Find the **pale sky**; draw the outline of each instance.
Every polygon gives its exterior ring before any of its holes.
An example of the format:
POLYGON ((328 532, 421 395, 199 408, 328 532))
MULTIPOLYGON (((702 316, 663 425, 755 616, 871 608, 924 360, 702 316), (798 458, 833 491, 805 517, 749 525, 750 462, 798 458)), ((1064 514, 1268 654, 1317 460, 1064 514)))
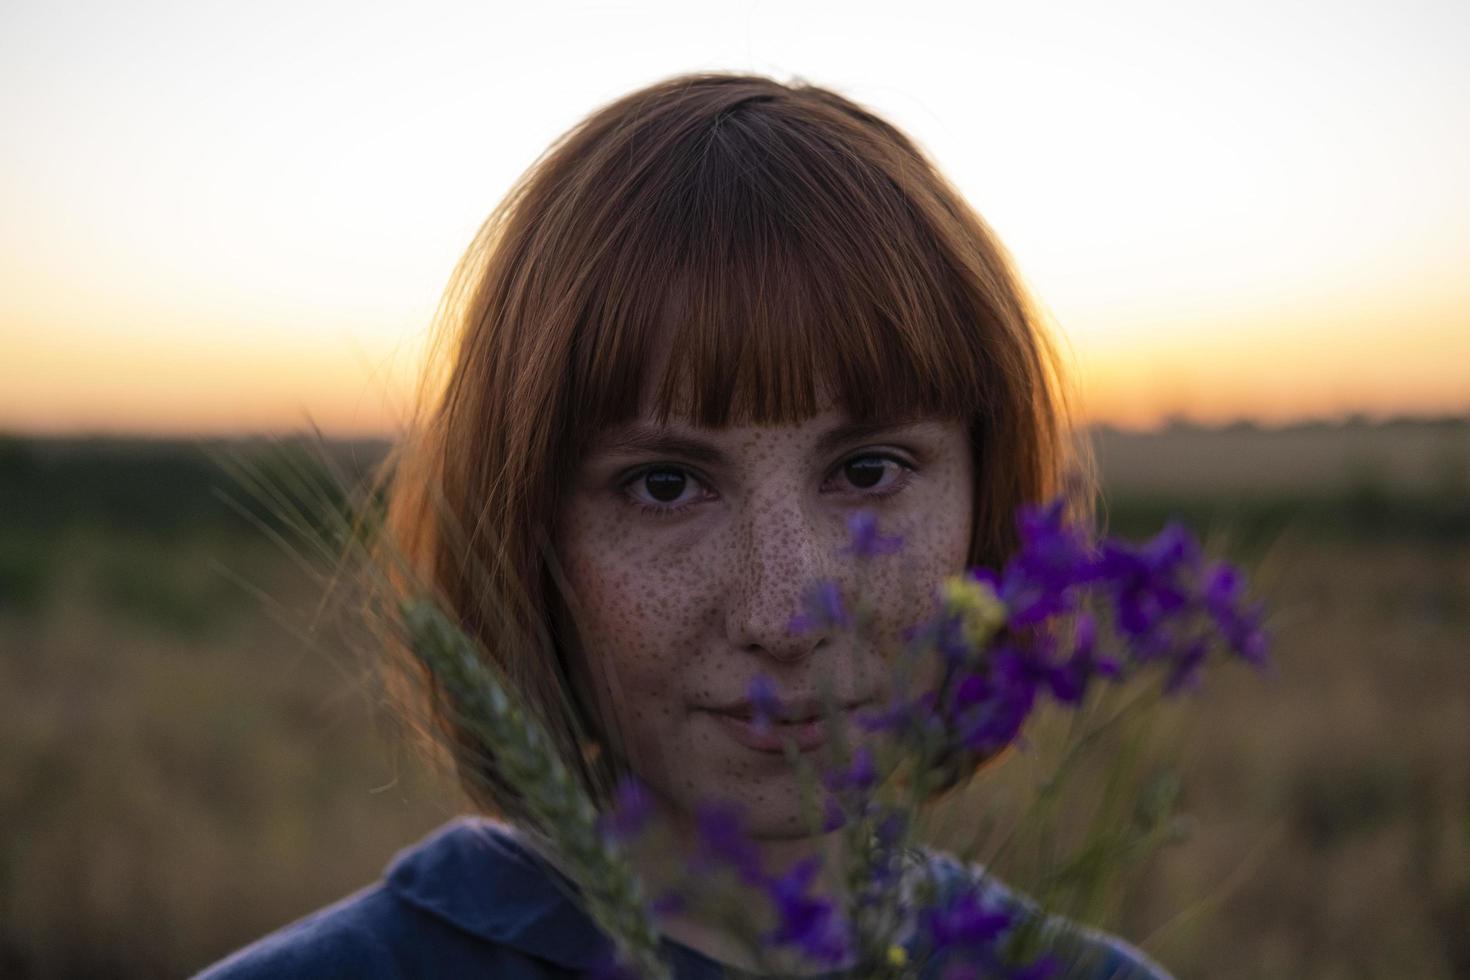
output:
POLYGON ((1178 412, 1208 422, 1247 416, 1267 422, 1345 412, 1470 412, 1470 2, 1232 2, 904 3, 617 3, 53 2, 7 0, 0 24, 0 430, 199 432, 295 429, 311 419, 331 433, 387 432, 397 426, 431 315, 454 262, 487 212, 552 139, 612 97, 671 74, 702 69, 750 70, 825 84, 881 112, 924 145, 1001 236, 1066 341, 1087 417, 1138 426, 1178 412))

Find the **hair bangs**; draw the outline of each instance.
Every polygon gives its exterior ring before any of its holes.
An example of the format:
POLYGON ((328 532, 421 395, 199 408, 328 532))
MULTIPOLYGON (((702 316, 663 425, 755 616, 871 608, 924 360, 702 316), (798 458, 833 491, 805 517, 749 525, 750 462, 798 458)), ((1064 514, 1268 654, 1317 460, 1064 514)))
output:
POLYGON ((897 184, 866 158, 792 124, 775 130, 750 124, 738 110, 715 122, 699 147, 677 158, 691 161, 674 173, 649 176, 621 208, 648 217, 610 259, 615 267, 596 281, 573 381, 585 436, 645 412, 663 420, 677 416, 706 427, 797 422, 816 413, 829 398, 856 420, 927 416, 966 419, 976 411, 977 365, 985 360, 977 329, 935 233, 897 184))

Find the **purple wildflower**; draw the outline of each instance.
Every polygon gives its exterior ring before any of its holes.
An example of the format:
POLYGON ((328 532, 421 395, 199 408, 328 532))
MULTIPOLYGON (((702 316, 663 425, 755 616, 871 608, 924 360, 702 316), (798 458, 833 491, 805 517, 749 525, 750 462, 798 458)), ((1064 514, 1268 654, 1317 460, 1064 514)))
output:
POLYGON ((839 586, 833 580, 821 580, 809 589, 804 598, 804 611, 792 617, 788 625, 788 632, 797 633, 848 627, 851 620, 843 602, 839 586))
POLYGON ((876 516, 871 510, 862 510, 852 515, 848 522, 851 543, 842 552, 860 558, 865 558, 891 554, 901 549, 903 542, 902 536, 891 536, 880 534, 876 516))
POLYGON ((893 808, 888 813, 879 823, 875 831, 875 836, 879 847, 886 849, 891 848, 897 844, 901 839, 908 822, 906 814, 901 809, 893 808))
POLYGON ((1259 604, 1249 605, 1244 601, 1243 576, 1232 566, 1222 561, 1212 566, 1206 577, 1204 592, 1205 605, 1213 619, 1225 635, 1226 643, 1233 653, 1258 667, 1264 667, 1267 643, 1260 624, 1261 608, 1259 604))
POLYGON ((849 928, 832 901, 807 895, 807 890, 815 879, 821 863, 820 857, 812 857, 798 863, 785 874, 771 879, 767 884, 767 892, 776 913, 778 923, 767 939, 773 944, 794 946, 811 960, 826 964, 837 964, 848 958, 852 950, 852 939, 849 928))
POLYGON ((871 790, 877 783, 878 777, 872 752, 867 746, 860 746, 854 751, 850 766, 846 769, 841 769, 827 773, 824 779, 827 788, 835 793, 850 790, 862 794, 871 790))
POLYGON ((848 820, 847 815, 836 796, 828 794, 824 797, 823 808, 823 820, 821 829, 823 833, 829 833, 845 826, 848 820))
POLYGON ((779 698, 773 681, 765 674, 758 674, 751 682, 747 691, 747 696, 752 705, 753 721, 759 730, 769 732, 781 711, 779 698))
POLYGON ((1234 567, 1222 562, 1206 566, 1196 539, 1178 522, 1171 523, 1152 540, 1139 547, 1111 541, 1105 545, 1101 563, 1104 591, 1112 605, 1116 629, 1129 640, 1128 649, 1134 663, 1164 662, 1170 671, 1165 690, 1172 692, 1191 687, 1216 636, 1200 635, 1191 623, 1196 612, 1204 611, 1218 630, 1218 637, 1232 653, 1258 666, 1265 665, 1266 641, 1260 625, 1261 608, 1244 603, 1242 577, 1234 567))
POLYGON ((1022 628, 1072 609, 1075 587, 1093 581, 1100 574, 1097 557, 1080 530, 1066 522, 1063 498, 1057 498, 1044 507, 1023 507, 1018 516, 1020 546, 999 577, 998 593, 1010 612, 1010 624, 1013 629, 1022 628))
POLYGON ((899 849, 907 826, 907 815, 902 804, 879 807, 871 804, 865 808, 871 826, 874 849, 869 862, 869 874, 866 880, 859 883, 858 906, 870 907, 882 904, 888 889, 899 882, 902 876, 904 861, 899 849))
POLYGON ((1065 662, 1048 670, 1048 679, 1053 696, 1064 704, 1077 704, 1082 701, 1093 678, 1100 675, 1114 680, 1120 676, 1122 670, 1116 660, 1097 653, 1097 626, 1095 618, 1089 613, 1083 612, 1077 616, 1075 641, 1072 654, 1065 662))
POLYGON ((697 822, 700 846, 695 861, 696 865, 724 864, 732 869, 748 884, 757 884, 762 878, 759 852, 744 828, 743 809, 732 803, 707 802, 700 805, 697 812, 697 822))
POLYGON ((992 689, 984 699, 969 707, 957 716, 957 738, 969 750, 982 753, 991 752, 1007 745, 1016 738, 1035 704, 1035 685, 1021 683, 992 689))
POLYGON ((1056 973, 1059 965, 1050 956, 1044 956, 1028 964, 1016 965, 1007 962, 1004 948, 1014 927, 1019 924, 1022 912, 1000 899, 984 895, 980 887, 969 887, 943 905, 923 911, 921 918, 922 936, 945 961, 945 968, 941 976, 947 980, 1042 980, 1056 973))
POLYGON ((935 651, 947 667, 946 704, 915 699, 858 719, 864 729, 907 738, 938 724, 950 746, 986 754, 1015 740, 1043 694, 1069 705, 1080 704, 1097 678, 1119 679, 1125 675, 1123 654, 1131 667, 1156 662, 1170 672, 1165 684, 1170 692, 1192 684, 1216 634, 1243 658, 1261 663, 1265 645, 1258 608, 1244 604, 1239 574, 1227 565, 1205 568, 1197 541, 1181 524, 1173 523, 1141 547, 1111 540, 1095 548, 1088 533, 1066 523, 1061 499, 1042 507, 1023 508, 1017 519, 1021 545, 999 574, 978 567, 967 574, 999 595, 1006 621, 996 633, 970 631, 959 612, 967 608, 964 590, 949 584, 936 615, 904 633, 911 656, 935 651), (1090 596, 1099 600, 1115 636, 1124 642, 1118 657, 1102 651, 1099 622, 1082 604, 1090 596), (1060 648, 1062 631, 1050 622, 1075 612, 1076 631, 1069 648, 1060 648), (1200 613, 1208 613, 1219 633, 1199 635, 1200 613))
POLYGON ((1035 705, 1037 693, 1048 682, 1051 669, 1039 644, 1027 646, 1011 641, 994 649, 981 669, 961 675, 954 685, 949 715, 958 743, 975 752, 989 752, 1008 744, 1015 738, 1035 705))
POLYGON ((1233 612, 1240 597, 1243 585, 1242 577, 1236 568, 1224 562, 1219 562, 1212 566, 1206 580, 1205 589, 1205 600, 1212 613, 1218 617, 1233 612))
POLYGON ((922 731, 938 723, 936 712, 938 698, 935 692, 930 691, 908 700, 896 700, 882 709, 860 712, 855 718, 858 727, 870 734, 885 732, 900 734, 922 731))
MULTIPOLYGON (((948 664, 958 664, 968 660, 975 652, 967 637, 964 616, 941 609, 929 619, 905 628, 900 634, 911 657, 921 655, 931 649, 939 652, 948 664)), ((942 607, 943 600, 941 595, 940 602, 942 607)))
POLYGON ((1177 521, 1170 521, 1152 540, 1145 544, 1143 552, 1150 564, 1159 567, 1193 566, 1198 564, 1200 559, 1199 544, 1183 524, 1177 521))
POLYGON ((973 953, 990 951, 1014 923, 1015 915, 998 902, 984 900, 977 889, 966 889, 962 894, 941 906, 925 910, 921 917, 921 927, 925 936, 936 951, 963 950, 973 953))
POLYGON ((1172 694, 1197 687, 1199 680, 1199 672, 1208 650, 1206 639, 1201 637, 1192 642, 1175 660, 1165 683, 1165 693, 1172 694))
POLYGON ((1116 625, 1122 634, 1135 640, 1144 639, 1158 632, 1171 617, 1189 605, 1189 580, 1197 569, 1198 549, 1181 525, 1171 523, 1154 539, 1138 549, 1120 541, 1109 541, 1104 546, 1100 565, 1104 588, 1114 604, 1116 625))
POLYGON ((603 834, 613 840, 623 842, 637 837, 646 827, 653 814, 653 800, 640 783, 630 777, 622 780, 618 785, 611 811, 602 816, 600 823, 603 834))

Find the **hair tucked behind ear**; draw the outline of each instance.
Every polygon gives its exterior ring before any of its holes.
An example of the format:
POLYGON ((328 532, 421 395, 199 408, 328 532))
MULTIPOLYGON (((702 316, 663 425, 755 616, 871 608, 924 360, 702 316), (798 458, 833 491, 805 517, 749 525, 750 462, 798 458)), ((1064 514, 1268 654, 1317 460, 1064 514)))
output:
MULTIPOLYGON (((998 566, 1016 548, 1015 509, 1067 491, 1078 516, 1090 514, 1093 492, 1090 457, 1072 435, 1052 342, 1008 255, 981 218, 908 137, 866 109, 825 88, 737 73, 681 75, 633 92, 596 111, 549 147, 480 228, 447 288, 413 426, 379 475, 388 491, 385 548, 405 561, 391 573, 395 588, 435 594, 530 703, 592 793, 602 799, 615 776, 616 752, 586 751, 610 735, 576 696, 555 628, 564 598, 554 579, 558 496, 588 439, 637 413, 648 381, 658 415, 685 414, 706 426, 797 421, 814 413, 819 383, 857 420, 922 414, 966 420, 975 454, 976 486, 970 563, 998 566)), ((421 694, 420 728, 456 747, 461 780, 480 807, 514 817, 520 810, 514 793, 411 660, 393 675, 421 694)))

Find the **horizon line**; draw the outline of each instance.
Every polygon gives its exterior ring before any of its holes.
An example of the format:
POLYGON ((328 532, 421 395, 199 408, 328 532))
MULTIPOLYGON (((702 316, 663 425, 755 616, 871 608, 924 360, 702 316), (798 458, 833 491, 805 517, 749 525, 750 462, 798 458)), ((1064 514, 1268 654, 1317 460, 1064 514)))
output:
MULTIPOLYGON (((1222 419, 1204 419, 1184 413, 1170 413, 1151 423, 1137 423, 1105 418, 1082 421, 1076 431, 1089 432, 1108 431, 1140 435, 1181 430, 1216 432, 1250 430, 1266 432, 1328 427, 1369 427, 1414 424, 1437 425, 1470 425, 1470 405, 1460 411, 1409 411, 1381 412, 1354 410, 1333 414, 1316 414, 1267 419, 1245 415, 1222 419)), ((179 431, 81 426, 64 428, 9 427, 0 422, 0 440, 116 441, 121 442, 227 442, 311 438, 329 442, 372 442, 393 443, 407 433, 376 429, 354 431, 304 425, 289 429, 277 428, 179 431)))

